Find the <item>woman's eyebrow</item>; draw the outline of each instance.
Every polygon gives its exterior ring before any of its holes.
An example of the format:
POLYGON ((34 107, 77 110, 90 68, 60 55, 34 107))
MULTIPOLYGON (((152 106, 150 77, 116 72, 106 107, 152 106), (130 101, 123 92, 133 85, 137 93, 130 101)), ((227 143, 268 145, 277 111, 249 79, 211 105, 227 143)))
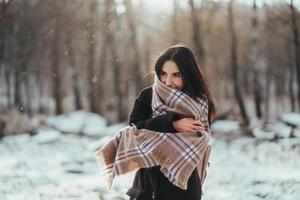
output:
MULTIPOLYGON (((180 71, 176 71, 178 72, 174 72, 171 74, 180 74, 180 71)), ((166 73, 168 73, 163 70, 160 71, 166 73)))

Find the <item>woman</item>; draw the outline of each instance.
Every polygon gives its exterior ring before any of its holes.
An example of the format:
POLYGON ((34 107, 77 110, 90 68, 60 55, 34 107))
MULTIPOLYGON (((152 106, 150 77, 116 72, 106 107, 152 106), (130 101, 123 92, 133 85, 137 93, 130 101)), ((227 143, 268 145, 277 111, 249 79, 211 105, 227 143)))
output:
MULTIPOLYGON (((155 64, 155 72, 160 81, 169 87, 182 91, 196 101, 200 99, 205 99, 207 116, 210 125, 215 112, 215 107, 203 75, 199 69, 192 51, 187 47, 183 45, 175 45, 165 50, 158 58, 155 64)), ((169 181, 160 170, 160 166, 156 166, 148 168, 140 168, 137 172, 134 179, 133 185, 127 192, 131 199, 144 200, 154 199, 161 200, 174 200, 178 199, 193 200, 200 200, 202 194, 201 183, 196 168, 188 180, 187 191, 176 186, 169 181)), ((133 109, 130 116, 129 123, 136 126, 139 129, 147 129, 160 132, 171 133, 181 132, 186 134, 198 132, 206 129, 200 121, 182 116, 175 112, 170 111, 165 114, 153 117, 153 111, 151 105, 152 101, 153 87, 147 87, 141 91, 135 101, 133 109)))

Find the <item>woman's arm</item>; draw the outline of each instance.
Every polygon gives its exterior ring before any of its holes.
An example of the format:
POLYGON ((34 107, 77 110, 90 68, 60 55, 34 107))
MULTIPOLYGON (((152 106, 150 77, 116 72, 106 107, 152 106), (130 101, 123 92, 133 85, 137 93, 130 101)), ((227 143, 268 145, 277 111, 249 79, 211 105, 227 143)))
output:
POLYGON ((166 114, 161 115, 154 118, 152 118, 151 100, 152 100, 152 92, 150 88, 146 88, 148 89, 145 89, 139 94, 134 103, 133 109, 130 115, 129 123, 132 124, 132 123, 139 129, 143 129, 143 128, 155 131, 162 132, 166 132, 173 133, 178 132, 173 126, 173 122, 178 120, 182 118, 176 113, 174 112, 169 112, 166 114))

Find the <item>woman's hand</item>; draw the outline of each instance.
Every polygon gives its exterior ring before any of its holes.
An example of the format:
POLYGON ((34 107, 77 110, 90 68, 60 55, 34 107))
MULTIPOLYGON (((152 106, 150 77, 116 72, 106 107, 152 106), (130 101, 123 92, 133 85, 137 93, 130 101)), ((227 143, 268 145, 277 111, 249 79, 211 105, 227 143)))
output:
POLYGON ((205 127, 204 127, 200 125, 204 125, 199 121, 201 120, 195 120, 192 118, 184 118, 177 121, 173 122, 173 125, 175 129, 179 132, 190 133, 196 133, 194 132, 205 130, 205 127))

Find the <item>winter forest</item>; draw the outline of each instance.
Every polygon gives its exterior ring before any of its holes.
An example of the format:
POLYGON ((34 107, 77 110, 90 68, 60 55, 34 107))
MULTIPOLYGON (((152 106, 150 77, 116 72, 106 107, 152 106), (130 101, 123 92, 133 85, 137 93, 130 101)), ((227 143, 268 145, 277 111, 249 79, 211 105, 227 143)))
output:
POLYGON ((95 151, 105 144, 122 128, 126 126, 136 97, 142 89, 153 84, 154 61, 165 48, 177 44, 184 44, 191 48, 205 76, 216 107, 216 117, 210 127, 212 134, 212 151, 203 190, 202 200, 257 200, 261 199, 276 200, 294 200, 300 197, 300 0, 89 0, 0 0, 0 200, 55 199, 124 200, 129 198, 125 193, 132 184, 134 172, 116 178, 110 191, 100 173, 95 157, 95 151))

